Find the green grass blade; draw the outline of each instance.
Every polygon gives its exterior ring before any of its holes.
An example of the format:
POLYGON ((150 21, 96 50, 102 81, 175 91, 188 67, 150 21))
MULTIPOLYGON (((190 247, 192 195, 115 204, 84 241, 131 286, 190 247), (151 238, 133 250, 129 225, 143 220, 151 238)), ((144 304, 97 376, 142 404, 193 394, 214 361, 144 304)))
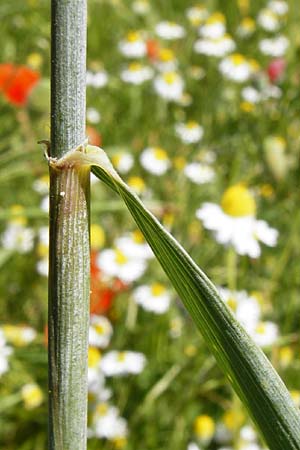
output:
POLYGON ((212 283, 180 245, 162 226, 157 220, 145 207, 141 201, 119 177, 112 175, 104 168, 93 166, 93 173, 122 197, 135 221, 142 232, 179 295, 185 306, 232 385, 244 404, 271 450, 300 450, 300 415, 293 403, 288 391, 277 373, 261 350, 255 344, 233 316, 220 297, 216 289, 212 283))

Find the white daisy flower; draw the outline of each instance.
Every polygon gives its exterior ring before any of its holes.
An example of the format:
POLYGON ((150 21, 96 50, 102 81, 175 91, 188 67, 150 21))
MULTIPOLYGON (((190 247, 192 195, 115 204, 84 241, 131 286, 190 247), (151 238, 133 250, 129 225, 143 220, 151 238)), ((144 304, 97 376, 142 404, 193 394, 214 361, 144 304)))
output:
POLYGON ((125 255, 124 252, 117 248, 113 249, 107 249, 103 250, 98 254, 97 259, 97 264, 99 268, 103 274, 109 277, 114 277, 118 278, 125 283, 131 283, 135 281, 143 275, 147 267, 146 262, 144 259, 131 258, 125 255))
POLYGON ((191 7, 186 10, 186 16, 190 23, 194 26, 198 27, 202 22, 208 18, 209 14, 207 10, 204 6, 200 5, 196 5, 196 6, 191 7))
POLYGON ((156 61, 155 65, 156 69, 162 72, 173 72, 177 69, 178 63, 174 53, 171 49, 165 48, 160 48, 158 54, 158 61, 156 61))
POLYGON ((126 38, 119 42, 119 49, 120 51, 125 57, 130 58, 141 58, 145 56, 147 52, 147 48, 146 43, 141 33, 137 31, 132 31, 127 34, 126 38))
POLYGON ((213 203, 204 203, 201 208, 196 211, 196 215, 203 223, 204 227, 214 232, 216 241, 224 245, 232 245, 238 254, 243 255, 248 255, 253 258, 259 257, 261 252, 259 242, 260 241, 267 245, 272 247, 276 245, 278 236, 278 231, 272 228, 264 221, 255 219, 256 206, 254 199, 248 189, 241 184, 237 184, 226 190, 221 201, 221 206, 213 203))
POLYGON ((185 144, 190 144, 199 142, 202 138, 203 134, 204 131, 202 126, 200 126, 197 122, 193 121, 190 121, 186 123, 177 123, 175 126, 175 130, 177 135, 181 138, 182 142, 187 143, 185 144))
POLYGON ((86 117, 88 122, 94 124, 95 124, 99 123, 101 119, 101 115, 97 109, 90 107, 91 108, 87 108, 86 113, 86 117))
POLYGON ((260 318, 261 310, 259 303, 256 297, 248 295, 246 291, 231 291, 225 288, 219 288, 219 292, 222 299, 230 309, 233 313, 237 319, 248 332, 254 329, 258 322, 260 318))
POLYGON ((174 72, 166 72, 159 75, 155 78, 154 83, 154 88, 157 93, 163 98, 169 101, 180 101, 182 97, 184 88, 184 81, 178 73, 174 72))
POLYGON ((146 363, 146 358, 142 353, 130 351, 116 351, 114 350, 107 353, 101 358, 100 363, 100 367, 103 372, 105 376, 120 376, 130 374, 139 374, 143 370, 146 363))
POLYGON ((113 164, 119 173, 124 174, 128 173, 133 166, 134 162, 134 159, 132 155, 128 152, 123 151, 119 151, 119 152, 113 154, 111 158, 113 164))
POLYGON ((180 25, 176 23, 167 21, 162 21, 156 25, 155 30, 156 33, 160 38, 168 40, 174 40, 179 39, 184 37, 186 33, 184 28, 180 25))
POLYGON ((112 326, 109 320, 105 316, 91 315, 90 319, 89 334, 89 345, 96 347, 105 348, 108 346, 113 332, 112 326))
POLYGON ((8 324, 2 326, 2 329, 7 341, 18 347, 23 347, 31 343, 36 338, 37 334, 36 330, 29 326, 25 325, 12 325, 8 324))
POLYGON ((34 232, 32 229, 16 223, 13 223, 8 225, 1 238, 2 245, 5 249, 10 250, 16 251, 22 254, 28 253, 32 250, 34 243, 34 232))
POLYGON ((223 14, 218 12, 214 12, 199 29, 199 34, 203 37, 209 39, 216 39, 221 37, 225 34, 226 30, 225 18, 223 14))
POLYGON ((215 39, 200 39, 195 42, 194 47, 195 52, 200 54, 204 54, 208 56, 222 57, 235 50, 236 45, 232 38, 228 34, 215 39))
POLYGON ((137 14, 142 16, 147 14, 150 10, 150 5, 148 0, 135 0, 132 4, 132 10, 137 14))
POLYGON ((170 292, 166 288, 166 287, 159 283, 155 283, 150 286, 144 285, 137 287, 133 292, 133 298, 136 303, 142 306, 145 310, 153 312, 157 314, 163 314, 169 309, 171 298, 170 292))
POLYGON ((211 167, 206 164, 205 164, 198 162, 194 162, 186 165, 184 169, 184 173, 187 177, 189 179, 193 182, 200 185, 209 182, 213 180, 215 176, 215 171, 211 167))
POLYGON ((171 164, 166 151, 159 147, 149 147, 144 149, 140 156, 140 161, 142 166, 149 172, 154 175, 160 176, 164 174, 169 168, 171 164))
POLYGON ((250 335, 256 343, 257 344, 262 347, 267 346, 271 346, 277 340, 279 332, 278 331, 278 326, 274 323, 269 321, 265 321, 263 322, 259 322, 252 330, 248 330, 248 331, 250 335))
POLYGON ((242 83, 248 80, 253 74, 257 69, 253 63, 240 54, 235 53, 235 54, 230 55, 223 59, 219 65, 220 72, 227 78, 235 82, 242 83))
POLYGON ((278 30, 280 26, 280 23, 277 15, 271 10, 267 8, 263 8, 259 13, 257 18, 257 22, 264 30, 272 32, 278 30))
POLYGON ((99 402, 105 402, 110 398, 112 394, 111 390, 106 387, 105 384, 105 379, 104 375, 101 371, 100 368, 90 368, 89 366, 88 371, 88 392, 89 394, 93 394, 92 397, 93 400, 97 400, 99 402))
POLYGON ((37 192, 42 195, 44 195, 48 194, 49 190, 49 175, 47 174, 48 175, 44 175, 34 181, 33 185, 33 189, 37 192))
POLYGON ((12 348, 6 345, 6 341, 4 333, 2 329, 0 329, 0 377, 6 372, 8 371, 9 367, 8 358, 12 353, 12 348))
POLYGON ((99 401, 104 402, 108 400, 111 396, 111 390, 105 387, 105 378, 103 373, 100 368, 101 353, 98 348, 94 347, 89 347, 88 352, 88 392, 93 394, 93 399, 97 399, 99 401))
POLYGON ((289 46, 289 41, 286 36, 281 35, 274 38, 266 39, 261 40, 259 43, 259 48, 262 53, 269 56, 275 57, 279 57, 284 56, 289 46))
POLYGON ((116 239, 115 242, 116 247, 122 251, 127 257, 135 259, 146 259, 144 260, 150 259, 154 257, 154 255, 151 248, 145 240, 142 234, 139 230, 135 231, 125 235, 116 239))
POLYGON ((93 437, 104 438, 111 440, 118 439, 126 437, 128 433, 127 424, 126 420, 119 415, 119 410, 115 407, 111 406, 106 403, 99 403, 96 408, 92 415, 92 425, 88 433, 89 437, 93 437))
POLYGON ((255 21, 250 17, 246 17, 244 18, 243 18, 239 26, 238 25, 237 33, 240 37, 245 38, 249 37, 250 36, 254 33, 255 29, 255 21))
POLYGON ((248 87, 243 88, 241 92, 242 99, 250 103, 255 104, 259 103, 261 101, 262 97, 261 93, 258 90, 251 86, 246 86, 248 87))
POLYGON ((120 76, 123 81, 131 84, 138 85, 139 85, 149 80, 153 77, 153 70, 149 67, 143 65, 139 63, 132 63, 130 64, 129 64, 128 68, 122 71, 120 76))
POLYGON ((107 72, 103 70, 95 72, 95 73, 91 71, 88 70, 86 74, 86 84, 87 86, 91 86, 98 89, 103 87, 107 85, 108 81, 108 77, 107 72))
POLYGON ((272 11, 279 16, 283 16, 284 15, 288 12, 289 8, 288 4, 285 1, 281 0, 272 0, 268 2, 267 7, 272 11))

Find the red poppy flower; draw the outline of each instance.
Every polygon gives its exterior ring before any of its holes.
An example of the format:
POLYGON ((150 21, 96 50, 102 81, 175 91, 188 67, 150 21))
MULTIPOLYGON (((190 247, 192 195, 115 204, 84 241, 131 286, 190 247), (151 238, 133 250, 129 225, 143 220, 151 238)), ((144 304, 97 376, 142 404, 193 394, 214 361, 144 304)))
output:
POLYGON ((159 42, 153 39, 149 39, 146 43, 147 49, 147 55, 150 60, 154 61, 158 59, 159 51, 159 42))
POLYGON ((90 314, 103 314, 107 313, 110 309, 115 298, 119 293, 127 289, 127 285, 117 279, 114 280, 112 284, 108 285, 101 280, 101 272, 96 263, 97 255, 98 253, 95 251, 91 251, 91 285, 90 308, 90 314))
POLYGON ((286 64, 284 59, 280 58, 272 60, 268 66, 267 71, 267 72, 271 83, 275 83, 281 79, 284 73, 285 68, 286 64))
POLYGON ((0 89, 3 93, 4 97, 12 104, 18 106, 24 106, 27 102, 29 95, 34 87, 40 79, 40 75, 37 71, 33 70, 28 67, 22 65, 20 66, 16 66, 10 63, 0 64, 0 89))

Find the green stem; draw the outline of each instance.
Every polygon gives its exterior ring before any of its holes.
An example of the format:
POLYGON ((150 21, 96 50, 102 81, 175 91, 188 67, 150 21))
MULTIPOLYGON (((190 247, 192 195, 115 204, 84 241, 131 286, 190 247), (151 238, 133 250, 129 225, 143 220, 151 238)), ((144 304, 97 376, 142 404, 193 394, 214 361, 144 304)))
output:
MULTIPOLYGON (((90 271, 89 248, 89 169, 85 168, 80 169, 65 166, 60 168, 50 168, 50 209, 49 282, 49 450, 86 450, 87 403, 87 366, 89 307, 89 277, 90 271)), ((51 157, 60 158, 68 151, 83 142, 85 137, 86 8, 86 0, 52 0, 51 65, 51 157)))

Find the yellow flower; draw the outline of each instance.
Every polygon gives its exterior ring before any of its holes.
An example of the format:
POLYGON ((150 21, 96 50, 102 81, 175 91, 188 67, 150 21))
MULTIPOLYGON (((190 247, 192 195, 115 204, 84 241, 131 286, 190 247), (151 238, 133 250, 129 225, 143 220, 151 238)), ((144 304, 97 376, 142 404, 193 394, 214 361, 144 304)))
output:
POLYGON ((21 205, 15 204, 11 206, 10 209, 11 216, 9 221, 14 224, 21 225, 26 225, 27 221, 27 219, 24 215, 24 207, 21 205))
POLYGON ((33 409, 39 406, 43 401, 43 393, 39 386, 35 383, 31 383, 24 385, 21 390, 21 394, 24 404, 25 409, 29 409, 27 410, 33 409))
POLYGON ((146 187, 144 182, 142 178, 137 176, 133 176, 128 179, 128 184, 137 194, 141 194, 145 191, 146 187))
POLYGON ((166 287, 159 283, 153 283, 151 287, 151 291, 153 296, 156 297, 160 296, 164 291, 165 293, 166 287))
POLYGON ((105 236, 104 231, 102 227, 96 224, 92 224, 91 227, 91 248, 95 250, 102 248, 105 242, 105 236))
POLYGON ((212 438, 215 431, 215 423, 213 419, 210 416, 206 415, 199 415, 201 416, 197 416, 194 422, 194 429, 195 433, 199 439, 204 441, 208 441, 212 438))
POLYGON ((223 418, 223 422, 228 429, 232 431, 239 429, 243 423, 245 419, 244 415, 241 411, 237 409, 238 410, 229 410, 224 413, 223 418))
POLYGON ((279 349, 279 359, 282 366, 287 367, 292 362, 294 355, 294 353, 290 346, 285 346, 279 349))
POLYGON ((29 54, 27 58, 27 64, 33 68, 34 69, 38 69, 41 67, 43 60, 42 55, 38 53, 34 52, 34 53, 29 54))
POLYGON ((246 101, 242 101, 244 102, 241 102, 240 106, 241 110, 248 113, 252 112, 255 108, 254 104, 246 101))
POLYGON ((101 358, 101 353, 98 349, 98 348, 93 347, 89 347, 88 352, 88 367, 91 368, 95 368, 98 364, 101 358))
POLYGON ((227 189, 224 193, 221 202, 221 206, 224 212, 229 215, 235 217, 254 216, 256 212, 256 206, 254 198, 248 189, 243 185, 241 184, 237 184, 227 189))

